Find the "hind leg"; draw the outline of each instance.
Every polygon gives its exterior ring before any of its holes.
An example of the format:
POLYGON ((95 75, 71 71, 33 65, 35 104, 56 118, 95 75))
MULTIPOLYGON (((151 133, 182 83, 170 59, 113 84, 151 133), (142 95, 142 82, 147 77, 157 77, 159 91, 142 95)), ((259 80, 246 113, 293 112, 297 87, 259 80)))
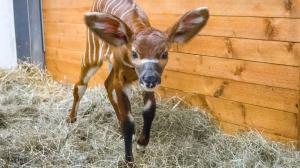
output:
POLYGON ((99 66, 87 67, 83 66, 85 67, 81 67, 81 72, 79 81, 75 84, 73 91, 73 103, 66 120, 69 123, 73 123, 76 121, 77 117, 77 112, 79 105, 81 99, 85 92, 87 88, 88 83, 92 76, 96 73, 99 68, 99 66))
POLYGON ((113 85, 114 75, 114 70, 112 69, 109 75, 105 81, 104 83, 108 96, 109 99, 113 107, 118 119, 119 122, 120 120, 119 110, 118 108, 117 101, 116 92, 113 85))

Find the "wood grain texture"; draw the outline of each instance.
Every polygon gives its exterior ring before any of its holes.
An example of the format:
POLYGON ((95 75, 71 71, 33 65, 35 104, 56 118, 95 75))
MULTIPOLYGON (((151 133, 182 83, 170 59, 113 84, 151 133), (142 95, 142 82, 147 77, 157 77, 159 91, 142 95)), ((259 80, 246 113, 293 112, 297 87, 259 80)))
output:
MULTIPOLYGON (((300 108, 298 105, 298 110, 297 121, 298 128, 297 126, 298 132, 298 136, 297 139, 298 137, 298 142, 297 149, 300 150, 300 108)), ((300 104, 300 89, 298 95, 299 95, 298 104, 299 106, 300 104)), ((299 77, 300 75, 300 66, 299 68, 299 77)))
MULTIPOLYGON (((170 54, 170 60, 162 80, 163 95, 167 97, 178 95, 185 98, 185 102, 191 105, 209 109, 216 118, 222 128, 227 132, 231 133, 241 130, 257 129, 272 139, 283 141, 300 140, 300 118, 299 103, 300 91, 299 87, 300 73, 299 67, 300 63, 300 0, 176 0, 154 1, 137 0, 138 4, 148 13, 152 25, 164 31, 175 23, 183 13, 196 7, 209 6, 211 16, 207 25, 199 35, 187 44, 175 46, 170 54)), ((55 79, 70 83, 77 82, 80 70, 80 64, 85 46, 86 36, 86 27, 83 23, 83 14, 89 10, 94 0, 44 0, 43 5, 45 28, 46 52, 46 62, 48 71, 53 75, 55 79)), ((93 77, 90 86, 102 84, 108 74, 108 68, 106 63, 100 71, 93 77)))
POLYGON ((171 52, 169 62, 167 66, 167 69, 175 71, 185 72, 186 73, 195 74, 213 77, 222 78, 245 82, 258 84, 285 88, 297 90, 299 89, 299 77, 298 68, 294 67, 278 65, 262 63, 230 59, 211 57, 196 55, 177 53, 171 52))
MULTIPOLYGON (((227 37, 244 38, 251 39, 270 40, 281 41, 300 42, 300 19, 276 18, 266 18, 244 17, 239 17, 217 16, 211 16, 206 26, 200 33, 200 35, 215 36, 227 37)), ((173 24, 169 23, 176 23, 180 17, 179 15, 165 14, 150 14, 149 18, 152 25, 162 30, 166 30, 168 28, 173 24)))
POLYGON ((282 111, 270 109, 252 105, 245 104, 238 102, 226 100, 219 98, 199 94, 183 92, 175 89, 162 88, 157 91, 162 97, 166 96, 169 97, 174 95, 179 96, 181 101, 185 102, 190 105, 196 106, 202 109, 208 109, 217 120, 224 122, 231 123, 242 126, 242 127, 256 129, 260 131, 269 133, 275 135, 285 137, 296 140, 297 138, 297 114, 293 113, 289 113, 282 111))
POLYGON ((269 17, 281 17, 300 18, 300 0, 285 1, 287 0, 250 0, 252 1, 246 0, 171 0, 167 0, 163 1, 159 0, 154 0, 150 1, 144 0, 136 0, 141 7, 147 11, 145 12, 159 13, 182 14, 191 9, 204 6, 209 7, 211 15, 241 16, 269 17), (156 7, 158 3, 160 7, 156 7))
MULTIPOLYGON (((298 66, 300 57, 300 43, 279 42, 269 41, 256 40, 242 39, 219 37, 202 36, 198 36, 187 44, 179 46, 177 51, 181 53, 185 53, 196 54, 206 56, 218 57, 234 59, 243 60, 253 61, 257 62, 278 64, 283 65, 298 66)), ((65 36, 46 32, 46 42, 48 46, 67 49, 77 51, 82 51, 85 47, 86 38, 73 35, 65 36)))
MULTIPOLYGON (((264 0, 263 2, 260 0, 250 0, 252 1, 244 0, 187 0, 189 1, 183 0, 164 1, 156 0, 149 1, 141 0, 135 0, 139 5, 148 12, 161 13, 182 14, 188 10, 204 6, 209 7, 212 15, 239 16, 271 17, 281 17, 300 18, 300 1, 298 0, 286 1, 288 0, 264 0), (156 5, 159 4, 159 7, 156 5)), ((57 0, 45 0, 43 4, 44 10, 72 9, 84 9, 89 10, 94 0, 63 0, 65 1, 57 0)))
MULTIPOLYGON (((286 88, 293 89, 299 89, 298 86, 299 79, 297 78, 298 74, 298 68, 296 67, 277 65, 261 63, 245 61, 233 59, 227 59, 211 57, 197 55, 185 54, 172 52, 169 63, 167 67, 169 69, 182 72, 190 73, 208 76, 224 78, 240 81, 253 83, 286 88), (189 66, 191 62, 195 66, 189 66)), ((72 50, 83 51, 85 42, 84 38, 71 36, 65 38, 61 37, 55 38, 47 38, 50 36, 46 36, 46 42, 49 47, 55 47, 59 48, 72 50)), ((81 58, 81 54, 78 58, 81 58)))
MULTIPOLYGON (((72 62, 73 61, 60 60, 58 59, 46 58, 47 68, 48 71, 54 78, 55 79, 64 83, 73 83, 73 84, 79 80, 80 70, 80 64, 72 62)), ((98 71, 91 79, 88 85, 89 87, 99 85, 103 85, 103 84, 109 73, 110 72, 106 69, 108 68, 104 68, 99 70, 98 71)))
POLYGON ((200 76, 172 71, 166 71, 163 76, 162 82, 163 80, 162 86, 165 87, 187 92, 190 93, 196 93, 204 95, 217 97, 238 102, 241 102, 253 105, 256 105, 269 108, 278 109, 284 111, 291 112, 297 114, 298 108, 298 93, 296 90, 292 90, 251 84, 216 78, 200 76))
POLYGON ((257 40, 245 39, 233 38, 221 37, 201 36, 197 36, 187 44, 183 45, 179 45, 178 51, 183 53, 187 53, 203 55, 207 56, 222 57, 226 58, 246 60, 260 62, 278 64, 295 66, 299 66, 300 54, 300 43, 284 42, 273 41, 257 40))
MULTIPOLYGON (((135 0, 139 5, 148 12, 163 13, 182 14, 188 10, 195 8, 204 6, 209 7, 212 15, 244 16, 273 17, 283 17, 300 18, 300 1, 298 0, 286 1, 288 0, 250 0, 252 1, 244 0, 187 0, 175 0, 171 1, 167 0, 164 1, 158 0, 147 1, 143 0, 135 0), (159 7, 156 6, 159 4, 159 7)), ((45 0, 43 6, 44 10, 71 9, 85 9, 89 10, 94 0, 63 0, 65 1, 57 0, 45 0)))
POLYGON ((298 141, 294 139, 288 138, 281 136, 270 133, 264 131, 264 132, 258 130, 254 130, 248 127, 243 126, 231 123, 220 121, 218 121, 218 125, 219 125, 221 129, 225 131, 225 133, 232 135, 237 135, 238 133, 242 133, 250 130, 257 131, 259 132, 270 140, 273 141, 279 141, 283 143, 292 145, 293 146, 297 146, 298 141))
MULTIPOLYGON (((207 25, 200 33, 201 35, 216 36, 234 37, 241 38, 253 39, 270 40, 283 41, 300 42, 300 19, 278 18, 267 18, 245 17, 214 16, 211 16, 207 25)), ((46 10, 44 15, 46 23, 83 24, 83 14, 89 10, 83 9, 79 9, 77 10, 65 10, 67 11, 59 10, 52 11, 46 10)), ((150 13, 149 18, 153 26, 158 28, 162 30, 165 30, 174 24, 180 17, 180 15, 170 14, 171 13, 164 14, 160 14, 150 13)))

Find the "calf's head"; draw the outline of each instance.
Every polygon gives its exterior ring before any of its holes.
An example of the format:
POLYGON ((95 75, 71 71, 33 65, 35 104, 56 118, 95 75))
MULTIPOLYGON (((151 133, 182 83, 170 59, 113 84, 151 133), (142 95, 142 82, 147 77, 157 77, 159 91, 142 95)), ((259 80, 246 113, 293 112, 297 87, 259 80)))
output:
MULTIPOLYGON (((168 61, 168 51, 172 43, 186 43, 196 35, 206 24, 209 17, 208 9, 204 7, 205 8, 198 8, 190 11, 185 14, 172 26, 166 31, 162 31, 149 27, 143 29, 137 32, 133 32, 126 23, 115 16, 106 13, 90 12, 85 15, 85 21, 87 26, 104 41, 115 47, 122 47, 126 46, 128 55, 130 55, 130 60, 135 69, 139 79, 139 82, 143 89, 147 91, 153 91, 154 88, 160 84, 162 73, 168 61)), ((134 19, 131 23, 135 23, 134 19)))

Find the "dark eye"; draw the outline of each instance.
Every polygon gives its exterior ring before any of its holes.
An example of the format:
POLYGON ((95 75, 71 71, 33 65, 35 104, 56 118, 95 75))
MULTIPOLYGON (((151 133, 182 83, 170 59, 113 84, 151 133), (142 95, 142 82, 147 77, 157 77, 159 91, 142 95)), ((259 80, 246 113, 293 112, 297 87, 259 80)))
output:
POLYGON ((161 57, 163 59, 167 59, 168 57, 168 52, 167 51, 163 53, 161 57))
POLYGON ((138 54, 134 51, 132 51, 132 57, 133 59, 137 59, 138 58, 138 54))

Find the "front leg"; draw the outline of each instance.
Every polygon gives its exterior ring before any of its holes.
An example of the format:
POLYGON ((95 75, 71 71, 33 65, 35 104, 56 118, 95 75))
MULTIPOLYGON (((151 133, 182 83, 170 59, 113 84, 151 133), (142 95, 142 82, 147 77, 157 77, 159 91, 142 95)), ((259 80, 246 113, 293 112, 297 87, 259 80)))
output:
POLYGON ((137 142, 137 148, 143 152, 144 152, 146 146, 148 145, 150 137, 150 133, 152 122, 155 116, 156 106, 156 104, 154 92, 144 92, 144 103, 143 116, 144 122, 143 129, 137 142))
POLYGON ((125 159, 127 163, 133 163, 134 160, 132 150, 132 140, 134 132, 134 122, 133 117, 131 113, 131 107, 130 102, 127 95, 126 94, 123 90, 123 87, 116 87, 115 89, 116 91, 118 108, 119 110, 119 115, 122 132, 124 137, 125 147, 125 159))

